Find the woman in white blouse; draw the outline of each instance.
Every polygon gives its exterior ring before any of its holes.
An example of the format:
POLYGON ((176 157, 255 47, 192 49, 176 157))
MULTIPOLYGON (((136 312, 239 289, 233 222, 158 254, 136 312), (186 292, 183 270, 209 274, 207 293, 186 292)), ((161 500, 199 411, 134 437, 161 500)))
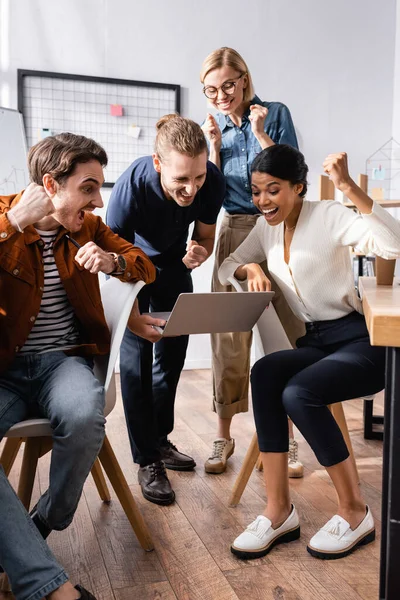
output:
POLYGON ((306 323, 306 335, 298 340, 296 349, 277 352, 264 357, 254 365, 251 376, 253 406, 259 445, 263 463, 268 502, 265 510, 233 543, 231 551, 242 559, 256 558, 267 554, 274 544, 296 540, 300 534, 299 517, 290 500, 287 469, 288 433, 287 415, 293 420, 332 479, 338 498, 338 512, 311 540, 307 548, 312 555, 321 558, 340 558, 375 538, 374 520, 361 495, 342 434, 328 408, 330 404, 378 392, 384 388, 385 348, 371 347, 360 300, 355 289, 349 247, 356 247, 366 254, 371 252, 386 259, 400 257, 400 223, 365 194, 349 176, 346 153, 329 155, 323 165, 334 184, 358 207, 359 216, 336 201, 310 202, 305 199, 308 168, 301 153, 288 145, 277 145, 264 149, 252 164, 252 199, 263 215, 245 241, 221 265, 218 276, 223 284, 233 275, 240 280, 247 279, 249 290, 268 290, 271 285, 258 264, 267 259, 268 268, 295 314, 306 323))

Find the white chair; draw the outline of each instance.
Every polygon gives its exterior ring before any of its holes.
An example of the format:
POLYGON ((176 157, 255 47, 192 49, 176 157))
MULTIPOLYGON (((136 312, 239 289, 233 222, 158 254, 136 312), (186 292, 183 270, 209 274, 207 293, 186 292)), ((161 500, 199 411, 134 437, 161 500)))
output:
MULTIPOLYGON (((271 302, 268 308, 264 311, 253 329, 255 345, 256 360, 271 353, 281 350, 294 350, 290 342, 275 310, 271 302)), ((229 501, 230 506, 235 506, 238 504, 249 479, 254 467, 259 460, 257 467, 261 470, 262 466, 256 433, 255 433, 245 456, 243 464, 234 484, 229 501)), ((352 446, 342 405, 342 403, 337 403, 329 406, 330 409, 341 430, 349 451, 354 467, 357 472, 352 446)), ((242 292, 246 290, 247 282, 239 282, 236 278, 230 277, 229 282, 237 292, 242 292)))
MULTIPOLYGON (((95 373, 100 382, 104 384, 106 397, 104 416, 109 416, 115 405, 116 393, 114 368, 128 319, 137 294, 145 284, 142 280, 134 284, 124 283, 115 278, 109 278, 101 287, 101 297, 106 320, 111 334, 111 347, 109 356, 95 356, 95 373)), ((25 507, 29 510, 38 459, 52 449, 52 431, 48 419, 29 419, 14 425, 6 434, 6 442, 0 460, 6 474, 9 474, 21 444, 25 442, 22 465, 18 488, 18 495, 25 507)), ((108 439, 106 435, 101 451, 92 470, 92 474, 101 499, 109 503, 111 499, 100 463, 103 467, 132 527, 143 549, 150 552, 154 548, 150 534, 134 499, 108 439)))

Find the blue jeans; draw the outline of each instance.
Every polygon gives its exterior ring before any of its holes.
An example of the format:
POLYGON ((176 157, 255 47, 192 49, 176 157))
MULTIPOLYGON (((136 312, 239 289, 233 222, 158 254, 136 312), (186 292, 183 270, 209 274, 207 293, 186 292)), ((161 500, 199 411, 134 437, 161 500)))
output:
MULTIPOLYGON (((71 523, 81 495, 84 483, 101 448, 104 437, 104 389, 94 376, 90 361, 80 357, 67 357, 62 351, 42 354, 18 355, 8 370, 0 376, 0 440, 12 425, 27 418, 45 417, 49 419, 53 432, 53 449, 51 459, 49 487, 39 500, 37 507, 39 518, 51 529, 62 530, 71 523)), ((58 588, 67 580, 66 574, 58 564, 14 493, 2 469, 0 469, 0 563, 8 575, 14 594, 18 600, 38 600, 58 588)))

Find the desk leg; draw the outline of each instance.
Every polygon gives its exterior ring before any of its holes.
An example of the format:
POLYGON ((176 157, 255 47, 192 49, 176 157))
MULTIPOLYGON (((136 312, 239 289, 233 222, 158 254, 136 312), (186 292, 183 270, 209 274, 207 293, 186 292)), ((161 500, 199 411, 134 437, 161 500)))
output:
POLYGON ((362 255, 358 255, 358 277, 362 277, 364 273, 364 256, 362 255))
POLYGON ((382 520, 381 560, 379 600, 397 600, 400 596, 400 571, 399 567, 400 545, 400 464, 399 460, 400 452, 400 348, 388 348, 386 354, 387 363, 386 368, 385 411, 385 426, 383 456, 382 520))

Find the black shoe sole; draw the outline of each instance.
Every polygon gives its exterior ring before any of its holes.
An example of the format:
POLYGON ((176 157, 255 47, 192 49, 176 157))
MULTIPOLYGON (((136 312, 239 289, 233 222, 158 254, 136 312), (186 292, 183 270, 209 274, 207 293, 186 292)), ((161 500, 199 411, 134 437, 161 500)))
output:
POLYGON ((196 463, 194 461, 192 465, 179 466, 167 463, 164 461, 165 468, 170 470, 177 471, 191 471, 196 467, 196 463))
POLYGON ((96 600, 95 596, 93 595, 80 585, 77 585, 76 584, 75 589, 80 592, 82 600, 96 600))
POLYGON ((318 551, 314 549, 307 546, 307 550, 313 557, 322 559, 327 560, 334 560, 346 557, 355 551, 359 547, 365 545, 374 541, 375 539, 375 529, 374 529, 360 540, 348 549, 341 552, 334 553, 324 552, 318 551))
POLYGON ((286 532, 276 538, 267 546, 261 550, 257 551, 244 551, 237 549, 233 546, 231 546, 231 551, 234 555, 243 560, 250 560, 262 557, 268 554, 273 547, 279 544, 284 543, 290 542, 299 539, 300 535, 300 525, 294 529, 286 532))
POLYGON ((167 499, 163 499, 157 498, 149 494, 147 494, 142 488, 142 494, 147 501, 160 505, 164 505, 164 506, 172 504, 175 500, 175 493, 176 492, 172 491, 172 497, 167 499))

